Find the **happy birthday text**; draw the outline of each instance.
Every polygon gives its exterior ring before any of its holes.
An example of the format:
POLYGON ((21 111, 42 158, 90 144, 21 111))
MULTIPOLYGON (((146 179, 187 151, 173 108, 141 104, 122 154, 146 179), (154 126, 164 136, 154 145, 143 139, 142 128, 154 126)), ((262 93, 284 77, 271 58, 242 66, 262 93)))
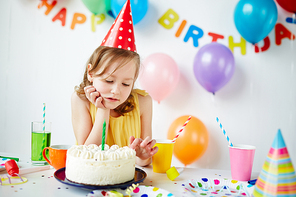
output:
MULTIPOLYGON (((184 19, 180 22, 180 17, 174 9, 169 9, 159 18, 158 22, 162 27, 170 31, 174 26, 179 27, 175 33, 175 37, 179 38, 182 32, 184 31, 188 21, 184 19)), ((196 25, 191 24, 187 29, 187 31, 183 40, 186 44, 191 39, 194 47, 199 47, 199 40, 205 36, 204 30, 196 25)), ((274 28, 275 36, 275 44, 279 46, 282 42, 283 39, 295 40, 295 35, 281 23, 277 23, 274 28)), ((233 52, 235 47, 240 48, 241 54, 244 55, 246 54, 246 40, 240 36, 240 42, 234 42, 234 38, 230 35, 228 38, 228 46, 233 52)), ((71 23, 70 27, 73 31, 77 25, 85 23, 87 18, 85 14, 75 12, 71 19, 71 23)), ((67 16, 67 9, 63 6, 56 14, 52 19, 53 22, 60 21, 62 26, 66 26, 67 16)), ((91 14, 91 31, 96 32, 96 25, 103 23, 106 17, 102 14, 97 15, 91 14)), ((45 15, 48 15, 53 9, 56 6, 57 2, 56 0, 48 2, 49 1, 41 1, 38 5, 38 9, 44 7, 46 8, 45 15)), ((259 47, 256 43, 254 49, 255 53, 267 51, 270 47, 270 38, 267 36, 263 41, 263 46, 259 47)), ((213 32, 208 32, 207 35, 211 37, 211 42, 216 42, 220 39, 224 39, 225 36, 219 33, 213 32)))

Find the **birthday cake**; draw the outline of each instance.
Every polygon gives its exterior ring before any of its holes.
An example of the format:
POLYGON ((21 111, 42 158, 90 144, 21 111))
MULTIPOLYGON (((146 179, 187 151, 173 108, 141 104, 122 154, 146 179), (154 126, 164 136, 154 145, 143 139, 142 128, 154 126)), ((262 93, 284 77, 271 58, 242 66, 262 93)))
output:
POLYGON ((102 150, 101 145, 99 146, 92 144, 87 146, 85 145, 75 145, 70 148, 67 152, 66 167, 65 173, 67 179, 73 182, 82 184, 93 185, 111 185, 123 183, 129 181, 133 179, 135 174, 135 167, 136 151, 126 146, 121 148, 120 149, 118 145, 114 145, 109 148, 109 146, 105 144, 104 146, 104 150, 102 150))

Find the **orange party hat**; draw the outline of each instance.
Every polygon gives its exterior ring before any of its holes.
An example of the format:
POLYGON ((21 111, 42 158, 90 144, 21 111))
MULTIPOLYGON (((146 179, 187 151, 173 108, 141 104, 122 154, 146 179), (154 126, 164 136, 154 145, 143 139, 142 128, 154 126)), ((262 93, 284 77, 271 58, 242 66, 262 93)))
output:
POLYGON ((101 46, 106 46, 128 50, 136 52, 134 33, 131 8, 130 1, 131 0, 127 0, 114 22, 102 43, 101 46))

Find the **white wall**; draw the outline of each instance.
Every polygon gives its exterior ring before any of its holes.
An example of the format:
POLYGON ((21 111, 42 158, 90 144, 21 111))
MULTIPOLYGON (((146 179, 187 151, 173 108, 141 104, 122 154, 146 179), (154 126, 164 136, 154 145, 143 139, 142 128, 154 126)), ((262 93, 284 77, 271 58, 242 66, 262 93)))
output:
MULTIPOLYGON (((207 127, 210 137, 208 148, 204 156, 189 166, 203 168, 230 169, 228 148, 227 143, 215 120, 215 116, 219 116, 226 130, 234 143, 252 144, 257 147, 254 163, 254 171, 260 171, 273 140, 278 129, 281 129, 293 163, 296 164, 296 73, 295 69, 296 57, 296 40, 283 39, 281 45, 276 45, 274 29, 269 35, 271 42, 270 48, 262 53, 255 53, 252 45, 247 43, 247 55, 242 55, 240 49, 235 49, 234 54, 236 69, 231 81, 214 96, 205 90, 196 80, 193 73, 193 58, 202 46, 211 42, 211 37, 207 36, 208 32, 213 32, 221 34, 225 37, 220 43, 228 46, 228 37, 232 36, 237 43, 240 39, 240 35, 236 29, 233 20, 233 12, 238 1, 188 0, 150 0, 148 12, 143 20, 135 25, 137 49, 143 59, 152 53, 161 52, 168 54, 177 62, 181 73, 181 78, 174 92, 160 103, 154 102, 153 113, 153 138, 166 138, 169 126, 178 117, 190 114, 200 119, 207 127), (172 29, 166 29, 157 21, 169 8, 173 9, 180 17, 172 29), (190 25, 196 25, 204 31, 204 35, 199 41, 199 47, 194 47, 191 39, 184 43, 183 39, 190 25), (174 36, 182 20, 187 20, 187 25, 179 38, 174 36)), ((110 16, 106 16, 106 20, 96 27, 96 32, 91 31, 90 13, 80 0, 58 0, 57 4, 48 15, 44 15, 46 8, 37 9, 40 0, 0 0, 0 6, 0 123, 0 152, 8 152, 30 154, 30 122, 36 120, 42 120, 42 103, 46 102, 46 120, 53 122, 52 139, 52 144, 75 144, 75 139, 72 130, 70 112, 70 97, 74 88, 81 80, 85 63, 92 52, 100 43, 114 20, 110 16), (87 18, 86 23, 75 26, 74 31, 70 28, 74 12, 83 13, 87 18), (66 25, 62 27, 60 21, 53 22, 52 19, 63 6, 67 9, 66 25)), ((293 16, 278 6, 278 23, 282 24, 290 31, 296 34, 296 25, 285 22, 286 17, 293 16)), ((183 165, 175 157, 172 164, 178 166, 183 165)))

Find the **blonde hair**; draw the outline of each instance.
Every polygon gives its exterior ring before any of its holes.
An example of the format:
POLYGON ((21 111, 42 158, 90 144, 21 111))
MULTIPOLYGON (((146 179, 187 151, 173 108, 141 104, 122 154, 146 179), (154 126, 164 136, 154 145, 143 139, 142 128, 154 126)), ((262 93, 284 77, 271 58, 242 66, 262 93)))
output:
MULTIPOLYGON (((83 80, 79 86, 75 86, 75 90, 78 96, 85 97, 84 88, 93 84, 88 79, 88 73, 94 73, 99 70, 103 66, 106 61, 108 61, 106 65, 102 70, 97 76, 104 74, 105 70, 111 65, 118 61, 119 61, 118 67, 113 71, 110 75, 120 68, 124 66, 131 61, 134 61, 136 68, 135 76, 134 80, 135 82, 139 74, 140 64, 140 58, 138 53, 130 51, 123 49, 116 48, 104 46, 99 46, 93 53, 90 57, 86 64, 85 72, 84 73, 83 80), (90 69, 88 69, 88 64, 92 65, 90 69)), ((130 94, 127 100, 116 108, 113 110, 122 115, 133 110, 134 108, 133 96, 130 94)))

